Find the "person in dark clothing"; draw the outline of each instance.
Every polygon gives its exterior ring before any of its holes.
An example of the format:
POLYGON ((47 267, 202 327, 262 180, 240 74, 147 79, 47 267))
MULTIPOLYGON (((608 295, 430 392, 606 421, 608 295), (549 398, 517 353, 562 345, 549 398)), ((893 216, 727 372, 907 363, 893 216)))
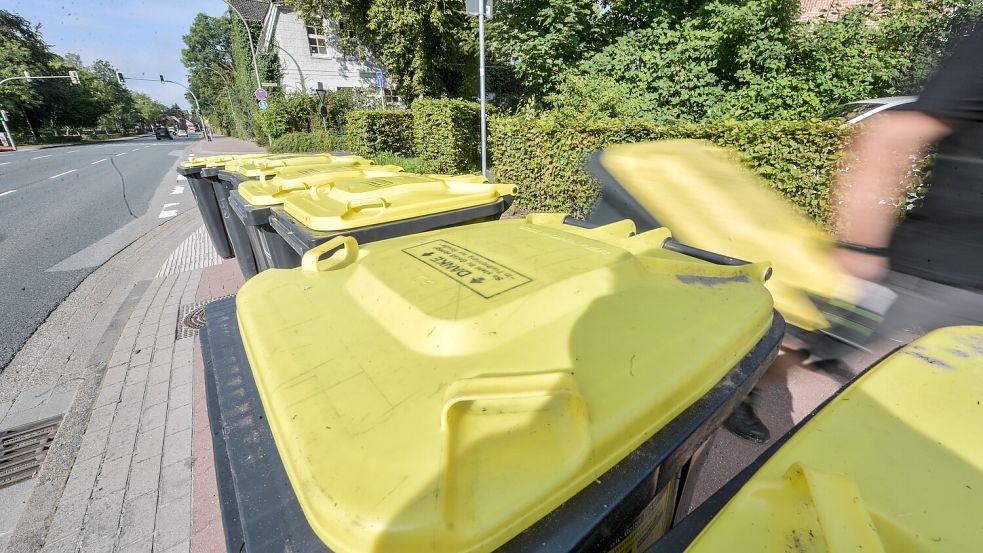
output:
MULTIPOLYGON (((845 369, 855 371, 934 329, 958 325, 983 325, 983 25, 978 25, 957 46, 926 85, 917 101, 879 114, 866 121, 848 150, 848 167, 837 183, 833 194, 837 202, 836 229, 842 247, 833 253, 837 263, 854 276, 884 285, 898 295, 862 351, 839 343, 831 347, 828 339, 818 337, 809 347, 817 368, 842 375, 845 369), (938 147, 925 200, 898 225, 898 206, 906 194, 904 180, 913 163, 934 145, 938 147)), ((769 439, 768 430, 754 412, 752 395, 724 425, 727 429, 741 437, 762 444, 769 439)))

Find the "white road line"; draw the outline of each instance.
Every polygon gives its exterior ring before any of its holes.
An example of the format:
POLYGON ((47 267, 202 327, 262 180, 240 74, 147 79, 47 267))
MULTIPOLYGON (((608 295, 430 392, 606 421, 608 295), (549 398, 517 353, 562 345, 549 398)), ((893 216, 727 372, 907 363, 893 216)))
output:
POLYGON ((183 194, 185 189, 185 186, 181 185, 173 185, 171 195, 174 195, 183 194))
POLYGON ((128 152, 121 152, 123 153, 116 154, 115 157, 119 157, 124 155, 128 152))
POLYGON ((0 197, 13 193, 17 191, 16 189, 12 190, 11 190, 0 193, 0 197))
POLYGON ((0 165, 4 165, 12 163, 10 162, 4 162, 0 163, 0 165))
POLYGON ((49 180, 53 179, 72 173, 76 171, 76 169, 72 169, 56 175, 49 177, 49 180))
POLYGON ((48 157, 52 157, 51 153, 47 155, 44 155, 32 158, 31 159, 33 160, 40 159, 48 157))
POLYGON ((130 151, 135 152, 141 149, 139 148, 135 149, 130 151))
POLYGON ((98 160, 91 163, 90 164, 90 165, 94 165, 105 161, 109 158, 105 158, 98 160))
POLYGON ((79 151, 81 150, 72 150, 74 151, 69 151, 65 153, 67 154, 74 153, 79 151))

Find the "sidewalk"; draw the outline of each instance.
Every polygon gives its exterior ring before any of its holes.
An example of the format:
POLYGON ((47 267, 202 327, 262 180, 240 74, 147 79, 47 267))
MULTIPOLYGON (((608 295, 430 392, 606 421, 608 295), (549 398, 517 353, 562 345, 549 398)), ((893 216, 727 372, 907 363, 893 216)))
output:
MULTIPOLYGON (((243 280, 234 259, 223 263, 210 244, 197 210, 185 212, 152 229, 90 275, 49 317, 0 376, 0 431, 52 417, 58 429, 36 477, 0 489, 0 551, 213 551, 225 548, 212 471, 211 439, 205 414, 200 354, 195 362, 198 318, 191 312, 205 301, 234 293, 243 280)), ((226 138, 219 146, 240 151, 253 145, 226 138)))

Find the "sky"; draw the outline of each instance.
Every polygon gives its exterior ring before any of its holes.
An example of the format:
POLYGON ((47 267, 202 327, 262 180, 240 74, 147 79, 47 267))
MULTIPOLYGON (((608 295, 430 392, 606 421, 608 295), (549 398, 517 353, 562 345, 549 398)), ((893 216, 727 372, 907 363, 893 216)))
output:
POLYGON ((43 37, 56 54, 63 55, 72 52, 79 54, 86 66, 99 58, 108 61, 127 77, 150 78, 156 82, 126 81, 127 88, 145 93, 167 105, 178 104, 186 109, 190 107, 184 97, 185 89, 173 84, 160 85, 158 75, 163 74, 165 78, 187 85, 187 71, 181 62, 182 36, 187 34, 194 17, 201 11, 213 16, 221 15, 227 8, 222 0, 0 0, 0 8, 17 14, 34 24, 40 23, 43 37))

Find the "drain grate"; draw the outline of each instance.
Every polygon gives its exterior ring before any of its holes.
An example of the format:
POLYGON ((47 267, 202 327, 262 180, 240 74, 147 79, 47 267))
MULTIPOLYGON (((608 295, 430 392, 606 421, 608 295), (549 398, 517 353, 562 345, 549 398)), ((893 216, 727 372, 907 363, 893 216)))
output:
POLYGON ((6 430, 0 431, 0 488, 8 487, 18 482, 35 477, 45 459, 62 419, 61 415, 6 430))
POLYGON ((178 340, 197 336, 200 330, 205 324, 205 318, 204 309, 206 305, 212 302, 234 296, 232 295, 227 295, 206 301, 183 305, 179 308, 178 319, 175 332, 175 339, 178 340))

